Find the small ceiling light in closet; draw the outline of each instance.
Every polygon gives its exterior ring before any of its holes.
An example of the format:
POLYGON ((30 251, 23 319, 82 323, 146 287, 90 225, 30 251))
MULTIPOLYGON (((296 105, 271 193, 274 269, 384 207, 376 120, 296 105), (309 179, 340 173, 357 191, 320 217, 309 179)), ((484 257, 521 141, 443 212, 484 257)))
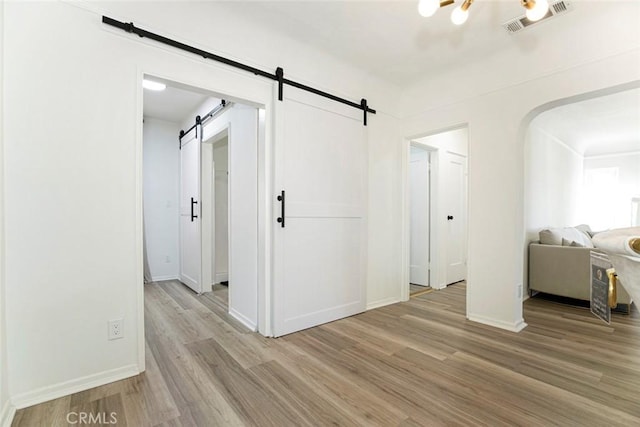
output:
POLYGON ((143 79, 143 88, 150 90, 157 91, 162 91, 166 89, 166 84, 146 79, 143 79))

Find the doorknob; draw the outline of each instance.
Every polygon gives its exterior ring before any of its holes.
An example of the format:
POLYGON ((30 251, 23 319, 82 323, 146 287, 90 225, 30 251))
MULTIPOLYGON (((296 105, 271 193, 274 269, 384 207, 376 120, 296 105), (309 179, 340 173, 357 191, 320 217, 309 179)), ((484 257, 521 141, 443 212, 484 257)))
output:
POLYGON ((281 216, 277 218, 277 222, 281 224, 281 228, 285 228, 285 192, 286 191, 282 190, 280 195, 277 196, 277 200, 281 203, 281 216))
POLYGON ((191 222, 193 222, 195 218, 198 218, 198 216, 194 214, 194 205, 197 205, 198 202, 192 197, 191 198, 191 222))
POLYGON ((447 216, 447 220, 452 220, 455 218, 453 216, 449 215, 447 216))

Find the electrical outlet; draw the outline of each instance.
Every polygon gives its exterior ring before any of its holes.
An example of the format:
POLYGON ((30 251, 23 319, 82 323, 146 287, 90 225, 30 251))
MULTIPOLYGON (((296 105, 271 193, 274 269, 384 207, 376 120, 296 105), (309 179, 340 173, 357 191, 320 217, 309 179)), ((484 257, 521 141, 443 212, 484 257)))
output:
POLYGON ((108 339, 113 340, 123 338, 123 319, 115 319, 117 320, 112 320, 108 322, 108 339))
POLYGON ((523 286, 522 284, 518 284, 517 287, 517 298, 522 299, 523 293, 523 286))

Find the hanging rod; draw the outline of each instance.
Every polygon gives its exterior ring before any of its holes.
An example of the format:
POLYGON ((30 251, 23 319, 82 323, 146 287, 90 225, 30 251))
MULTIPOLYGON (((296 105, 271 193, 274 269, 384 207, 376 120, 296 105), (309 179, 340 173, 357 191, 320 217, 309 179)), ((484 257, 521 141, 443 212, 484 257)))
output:
POLYGON ((181 140, 186 134, 187 134, 191 131, 196 128, 197 125, 202 124, 206 120, 212 117, 220 111, 224 109, 229 104, 223 99, 220 104, 215 107, 208 113, 204 117, 196 116, 194 125, 192 125, 187 131, 181 130, 179 136, 181 140))
POLYGON ((220 104, 215 107, 208 113, 203 117, 197 115, 195 119, 195 123, 186 131, 180 129, 179 138, 179 148, 181 149, 182 145, 181 141, 183 137, 196 128, 196 139, 197 137, 197 125, 204 125, 204 122, 215 116, 227 107, 232 105, 232 104, 223 99, 220 104))
POLYGON ((202 116, 201 122, 203 123, 207 120, 211 118, 227 107, 231 105, 231 103, 228 103, 226 100, 222 99, 220 104, 212 109, 212 110, 203 117, 202 116))
POLYGON ((103 23, 137 35, 141 37, 145 37, 164 44, 189 52, 207 59, 213 60, 269 79, 277 81, 279 85, 278 92, 278 100, 283 101, 283 85, 286 84, 311 93, 318 95, 363 111, 364 115, 364 125, 367 126, 367 113, 376 114, 376 110, 369 107, 366 99, 362 99, 359 103, 354 102, 288 79, 284 78, 284 73, 282 68, 278 67, 275 73, 270 73, 260 69, 214 54, 146 30, 137 27, 132 23, 125 23, 103 15, 102 20, 103 23))

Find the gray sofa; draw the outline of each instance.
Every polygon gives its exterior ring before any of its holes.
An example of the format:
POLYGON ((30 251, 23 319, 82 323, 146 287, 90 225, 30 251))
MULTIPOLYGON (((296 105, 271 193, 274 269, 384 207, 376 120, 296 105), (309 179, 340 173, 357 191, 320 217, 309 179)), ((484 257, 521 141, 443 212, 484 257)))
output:
MULTIPOLYGON (((590 257, 591 251, 599 251, 592 246, 589 226, 579 226, 554 229, 548 229, 540 231, 540 241, 529 244, 529 289, 531 293, 539 292, 586 301, 590 301, 590 257)), ((617 293, 618 309, 628 312, 632 299, 622 286, 617 286, 617 293)))

